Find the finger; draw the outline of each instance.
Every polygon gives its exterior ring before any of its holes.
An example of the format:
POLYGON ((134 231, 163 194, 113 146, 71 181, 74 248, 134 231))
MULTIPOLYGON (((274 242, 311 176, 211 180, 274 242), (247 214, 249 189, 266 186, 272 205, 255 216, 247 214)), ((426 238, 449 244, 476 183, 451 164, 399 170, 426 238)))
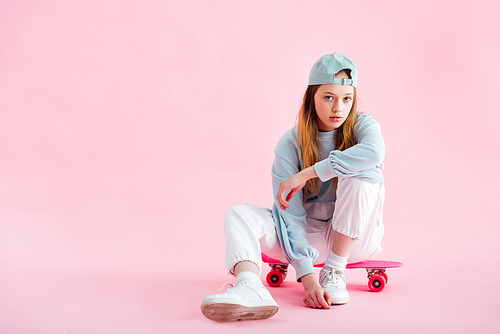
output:
POLYGON ((323 289, 322 289, 318 299, 322 307, 322 308, 329 309, 331 306, 331 301, 332 299, 329 293, 323 289))
POLYGON ((328 307, 329 309, 332 303, 332 298, 330 294, 326 291, 325 292, 325 299, 328 305, 328 307))
POLYGON ((316 308, 318 307, 314 299, 314 295, 310 294, 308 295, 303 299, 306 301, 307 301, 308 306, 312 308, 316 308))
POLYGON ((279 193, 276 198, 278 203, 278 204, 282 210, 287 210, 285 209, 289 208, 288 202, 287 204, 281 195, 281 197, 280 198, 279 193))
POLYGON ((282 202, 279 198, 278 201, 278 203, 280 207, 282 210, 286 210, 287 208, 286 202, 285 204, 283 204, 283 200, 282 202))
POLYGON ((316 300, 318 307, 323 308, 329 308, 329 306, 325 300, 324 295, 327 292, 323 289, 318 289, 315 293, 316 300))
POLYGON ((314 309, 318 308, 318 306, 314 300, 312 300, 311 303, 311 308, 315 308, 314 309))
POLYGON ((319 299, 319 301, 323 309, 324 308, 328 309, 330 308, 330 304, 326 301, 323 295, 321 295, 319 299))
POLYGON ((280 208, 283 209, 284 209, 284 207, 282 201, 282 196, 280 196, 280 193, 279 190, 276 196, 276 199, 280 208))
POLYGON ((297 191, 296 189, 292 189, 288 194, 286 198, 286 202, 289 202, 293 197, 297 191))
POLYGON ((280 184, 277 194, 277 197, 282 201, 283 201, 285 192, 283 188, 283 186, 284 185, 280 184))
POLYGON ((315 293, 313 297, 313 300, 315 304, 315 308, 323 308, 322 304, 321 306, 320 298, 322 298, 322 295, 319 295, 319 296, 315 293))
POLYGON ((290 208, 289 203, 284 200, 283 199, 283 204, 284 210, 285 210, 289 208, 290 208))
POLYGON ((279 207, 282 209, 283 209, 282 203, 280 201, 278 196, 277 195, 276 200, 277 202, 279 207))
POLYGON ((280 183, 278 191, 278 195, 282 198, 284 197, 284 193, 285 194, 291 189, 289 188, 288 187, 284 185, 284 181, 280 183))

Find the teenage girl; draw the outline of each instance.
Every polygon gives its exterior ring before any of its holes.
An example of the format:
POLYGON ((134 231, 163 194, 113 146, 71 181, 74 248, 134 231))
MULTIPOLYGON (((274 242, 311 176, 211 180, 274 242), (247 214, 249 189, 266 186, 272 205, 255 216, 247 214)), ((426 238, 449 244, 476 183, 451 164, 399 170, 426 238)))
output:
POLYGON ((260 280, 261 252, 271 257, 291 264, 295 269, 298 282, 302 282, 305 293, 303 302, 310 308, 329 308, 333 304, 346 304, 350 298, 346 286, 348 279, 345 273, 347 263, 362 261, 381 251, 381 242, 384 232, 382 213, 384 198, 384 179, 382 175, 385 146, 379 125, 369 114, 356 112, 356 92, 358 73, 355 64, 347 57, 336 53, 323 56, 314 65, 310 73, 309 82, 298 117, 298 124, 285 133, 276 146, 272 175, 275 200, 272 210, 249 204, 229 208, 225 218, 226 254, 226 266, 236 278, 236 283, 222 293, 205 297, 201 305, 202 313, 209 319, 220 322, 265 319, 277 314, 278 306, 260 280), (318 280, 312 264, 325 263, 318 280))

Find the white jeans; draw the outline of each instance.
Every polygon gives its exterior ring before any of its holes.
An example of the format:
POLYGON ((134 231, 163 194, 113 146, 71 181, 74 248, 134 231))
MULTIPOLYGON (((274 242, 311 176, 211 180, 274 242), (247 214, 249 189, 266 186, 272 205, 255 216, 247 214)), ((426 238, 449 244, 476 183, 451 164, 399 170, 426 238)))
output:
MULTIPOLYGON (((382 250, 381 243, 384 232, 382 217, 383 205, 385 194, 384 184, 367 182, 357 178, 339 178, 336 202, 304 203, 307 214, 307 237, 309 245, 313 247, 319 251, 319 256, 314 264, 324 263, 332 248, 333 230, 357 240, 348 259, 349 263, 364 261, 382 250)), ((272 258, 286 262, 277 235, 271 209, 264 208, 250 204, 231 207, 227 212, 225 217, 226 257, 226 266, 232 273, 237 262, 248 261, 255 263, 261 269, 262 265, 261 252, 272 258)))

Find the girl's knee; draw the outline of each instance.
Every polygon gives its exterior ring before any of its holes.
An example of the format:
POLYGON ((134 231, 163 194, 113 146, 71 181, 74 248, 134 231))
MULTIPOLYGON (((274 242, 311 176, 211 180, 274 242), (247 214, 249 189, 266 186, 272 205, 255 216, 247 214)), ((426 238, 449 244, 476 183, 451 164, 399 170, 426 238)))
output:
POLYGON ((238 206, 233 206, 229 208, 226 212, 226 221, 228 217, 240 216, 242 211, 243 211, 245 206, 243 205, 236 205, 238 206))
POLYGON ((249 204, 241 205, 230 207, 226 213, 224 227, 226 232, 241 233, 246 233, 244 234, 252 233, 260 237, 267 233, 269 229, 274 229, 274 224, 270 210, 249 204))
POLYGON ((235 223, 243 221, 243 218, 245 207, 244 205, 239 205, 231 207, 226 211, 224 223, 226 227, 235 224, 235 223))
POLYGON ((367 181, 357 178, 345 178, 339 181, 338 192, 338 196, 346 198, 350 202, 354 200, 363 199, 377 202, 381 200, 383 201, 384 193, 384 187, 383 183, 375 183, 367 181))
POLYGON ((347 188, 348 189, 353 190, 357 190, 370 189, 373 187, 374 183, 360 179, 361 178, 352 177, 354 178, 343 178, 339 180, 339 187, 347 188))
POLYGON ((238 205, 229 208, 225 215, 224 227, 226 231, 230 229, 241 231, 243 230, 247 231, 254 230, 259 221, 253 211, 252 207, 245 205, 238 205))

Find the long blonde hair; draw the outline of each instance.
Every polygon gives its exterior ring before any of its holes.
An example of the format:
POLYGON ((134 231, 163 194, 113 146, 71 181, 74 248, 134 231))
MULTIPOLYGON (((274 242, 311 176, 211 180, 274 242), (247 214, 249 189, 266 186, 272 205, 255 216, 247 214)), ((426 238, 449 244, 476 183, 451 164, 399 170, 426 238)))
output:
MULTIPOLYGON (((299 112, 298 119, 298 140, 299 150, 302 157, 302 169, 312 166, 320 159, 318 148, 318 133, 317 116, 315 107, 314 96, 320 85, 310 85, 305 92, 302 105, 299 112)), ((357 105, 356 90, 354 87, 353 103, 349 114, 344 123, 336 130, 335 141, 335 150, 342 151, 355 145, 356 141, 354 128, 357 120, 357 105)), ((315 192, 319 196, 319 183, 318 178, 309 179, 303 189, 303 200, 306 201, 309 196, 315 192)), ((335 191, 338 183, 338 178, 334 177, 330 194, 335 191)))

